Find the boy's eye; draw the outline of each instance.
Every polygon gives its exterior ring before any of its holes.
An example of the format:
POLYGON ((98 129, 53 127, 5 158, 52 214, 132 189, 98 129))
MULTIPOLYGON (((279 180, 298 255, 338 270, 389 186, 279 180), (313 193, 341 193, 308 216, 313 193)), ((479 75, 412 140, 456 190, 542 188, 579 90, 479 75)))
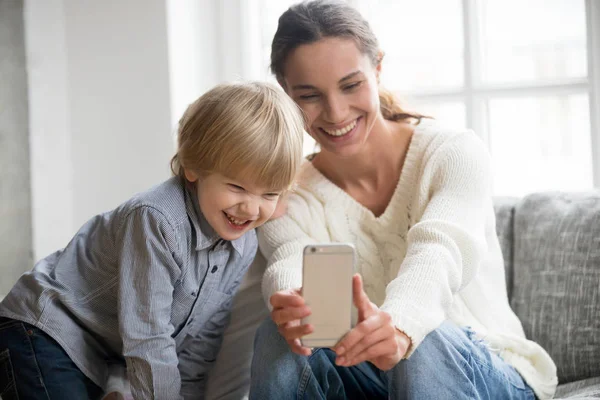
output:
POLYGON ((269 200, 273 200, 277 199, 280 195, 280 193, 267 193, 263 196, 269 200))
POLYGON ((244 191, 246 190, 242 187, 238 185, 234 184, 230 184, 232 183, 228 184, 229 187, 236 190, 237 191, 244 191))

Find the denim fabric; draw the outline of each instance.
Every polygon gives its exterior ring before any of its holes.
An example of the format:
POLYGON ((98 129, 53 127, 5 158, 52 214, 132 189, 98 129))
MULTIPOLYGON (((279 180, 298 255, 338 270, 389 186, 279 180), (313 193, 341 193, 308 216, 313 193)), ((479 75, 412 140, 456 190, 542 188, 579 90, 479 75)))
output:
POLYGON ((3 400, 44 399, 78 400, 83 399, 99 399, 103 392, 101 388, 97 386, 79 370, 58 343, 38 328, 23 322, 0 317, 0 396, 3 400))
POLYGON ((367 362, 348 368, 334 365, 335 355, 330 349, 316 349, 310 357, 304 357, 292 353, 271 319, 267 319, 258 329, 255 341, 255 349, 251 372, 250 400, 285 399, 486 399, 536 399, 533 391, 523 380, 517 371, 488 349, 482 341, 475 339, 472 330, 460 328, 448 321, 427 336, 410 358, 402 361, 390 371, 384 372, 367 362))

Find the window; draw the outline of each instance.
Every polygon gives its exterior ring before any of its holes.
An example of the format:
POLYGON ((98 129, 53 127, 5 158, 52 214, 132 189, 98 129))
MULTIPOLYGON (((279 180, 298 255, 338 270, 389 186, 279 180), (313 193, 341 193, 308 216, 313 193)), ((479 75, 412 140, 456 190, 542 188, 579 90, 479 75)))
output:
MULTIPOLYGON (((376 34, 385 53, 381 83, 395 92, 415 109, 453 126, 469 126, 487 142, 493 159, 495 194, 520 196, 530 192, 546 190, 586 190, 600 186, 600 135, 598 99, 600 95, 600 4, 593 0, 419 0, 348 0, 366 16, 376 34)), ((294 1, 260 0, 261 48, 265 75, 258 78, 270 77, 267 67, 271 41, 277 25, 278 16, 294 1)), ((312 143, 306 147, 312 150, 312 143)))

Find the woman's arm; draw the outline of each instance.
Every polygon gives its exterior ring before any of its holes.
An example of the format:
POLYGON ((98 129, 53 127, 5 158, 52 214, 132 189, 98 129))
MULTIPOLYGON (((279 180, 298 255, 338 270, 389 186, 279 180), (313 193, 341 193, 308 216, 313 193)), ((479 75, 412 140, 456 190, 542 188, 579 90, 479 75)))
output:
POLYGON ((258 229, 259 248, 267 261, 267 267, 262 284, 263 295, 270 309, 273 308, 269 301, 273 294, 282 290, 297 289, 302 286, 302 256, 304 247, 309 244, 330 241, 323 210, 323 205, 309 191, 299 188, 287 197, 287 213, 276 219, 270 221, 258 229))
POLYGON ((262 282, 263 295, 271 312, 271 318, 277 325, 280 333, 286 340, 293 352, 303 355, 310 355, 311 351, 299 343, 301 337, 312 332, 311 325, 301 325, 301 319, 309 315, 310 311, 301 295, 302 277, 302 256, 304 247, 309 244, 327 240, 327 231, 324 218, 319 216, 322 212, 322 205, 309 193, 299 189, 296 193, 289 196, 287 200, 287 213, 279 218, 272 220, 259 229, 259 246, 267 261, 267 268, 262 282))
POLYGON ((385 301, 381 308, 392 316, 394 325, 411 337, 412 344, 407 356, 411 354, 427 334, 437 328, 446 318, 455 294, 470 282, 476 274, 486 252, 485 228, 487 215, 492 206, 491 193, 491 164, 488 152, 481 140, 471 133, 463 133, 450 139, 436 150, 423 172, 421 184, 425 190, 420 193, 429 197, 419 221, 409 230, 407 237, 407 252, 397 276, 387 287, 385 301))

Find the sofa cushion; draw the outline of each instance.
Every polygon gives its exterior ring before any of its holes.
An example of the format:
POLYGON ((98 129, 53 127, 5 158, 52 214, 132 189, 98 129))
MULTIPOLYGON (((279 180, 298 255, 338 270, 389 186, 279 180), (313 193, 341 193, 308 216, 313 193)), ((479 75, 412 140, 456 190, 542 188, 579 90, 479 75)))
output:
POLYGON ((514 220, 514 281, 511 305, 521 320, 527 336, 541 345, 547 350, 557 365, 559 382, 564 383, 600 376, 600 192, 584 194, 543 193, 527 196, 516 206, 514 220))
POLYGON ((600 377, 597 377, 569 383, 558 386, 555 396, 555 399, 576 399, 580 400, 585 399, 595 399, 600 398, 600 377))
POLYGON ((496 231, 500 244, 504 260, 507 291, 509 300, 511 299, 513 282, 513 243, 514 237, 513 230, 514 212, 516 204, 518 203, 520 199, 512 197, 498 197, 494 199, 494 207, 496 218, 496 231))

